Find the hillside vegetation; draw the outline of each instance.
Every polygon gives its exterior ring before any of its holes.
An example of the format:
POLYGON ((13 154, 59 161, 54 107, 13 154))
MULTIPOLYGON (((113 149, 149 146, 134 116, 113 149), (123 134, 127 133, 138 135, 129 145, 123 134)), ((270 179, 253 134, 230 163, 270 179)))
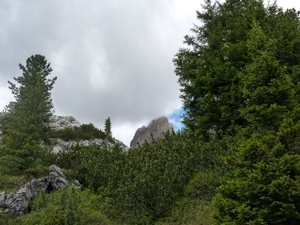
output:
POLYGON ((40 142, 47 143, 53 138, 74 139, 85 137, 112 138, 110 117, 104 133, 91 125, 84 126, 78 131, 67 130, 56 132, 48 130, 47 124, 53 108, 49 92, 57 78, 46 78, 52 70, 44 56, 37 55, 29 57, 25 66, 19 65, 24 75, 15 79, 19 85, 10 82, 10 89, 17 100, 7 106, 1 121, 5 135, 0 150, 0 190, 14 190, 33 176, 47 175, 47 167, 53 163, 62 168, 69 179, 76 179, 83 185, 80 191, 70 187, 47 194, 42 190, 33 202, 28 213, 19 217, 8 214, 0 214, 0 224, 65 224, 146 224, 169 225, 173 224, 232 225, 280 225, 300 223, 300 71, 300 25, 299 14, 293 9, 284 10, 275 3, 264 4, 259 0, 227 0, 221 3, 206 0, 202 10, 196 13, 201 25, 193 27, 191 35, 184 37, 188 48, 180 49, 173 60, 181 89, 181 96, 185 112, 183 119, 186 128, 180 131, 166 133, 163 138, 126 151, 117 143, 112 147, 103 148, 95 145, 86 147, 78 145, 56 154, 46 147, 41 147, 40 142))

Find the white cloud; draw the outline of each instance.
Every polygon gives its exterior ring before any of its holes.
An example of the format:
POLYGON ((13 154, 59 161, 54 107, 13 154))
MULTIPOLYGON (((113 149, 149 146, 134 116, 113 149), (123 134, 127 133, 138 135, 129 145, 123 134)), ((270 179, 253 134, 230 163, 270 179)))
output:
POLYGON ((150 122, 145 120, 138 123, 134 124, 128 122, 118 126, 114 126, 112 122, 112 132, 113 136, 120 140, 126 145, 129 147, 130 145, 131 140, 132 140, 136 130, 144 125, 146 126, 146 125, 150 122))
POLYGON ((0 113, 2 110, 7 105, 8 105, 9 102, 14 101, 14 99, 12 95, 10 89, 9 91, 8 87, 3 86, 2 88, 0 85, 0 94, 1 92, 0 99, 0 107, 1 105, 0 113))

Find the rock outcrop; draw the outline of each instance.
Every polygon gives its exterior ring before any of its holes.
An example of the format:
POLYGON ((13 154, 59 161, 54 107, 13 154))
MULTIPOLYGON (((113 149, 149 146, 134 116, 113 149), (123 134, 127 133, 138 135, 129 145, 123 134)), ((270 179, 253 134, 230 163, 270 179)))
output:
POLYGON ((151 121, 147 127, 143 126, 140 128, 138 128, 131 142, 130 143, 130 147, 133 148, 137 147, 139 143, 140 144, 141 144, 146 141, 150 143, 152 140, 151 134, 155 140, 163 137, 163 133, 167 132, 168 131, 172 131, 173 129, 173 127, 171 123, 169 123, 168 119, 165 117, 160 117, 156 119, 151 121))
MULTIPOLYGON (((122 142, 114 138, 112 142, 106 139, 91 139, 87 140, 71 141, 64 141, 58 138, 53 147, 53 152, 56 153, 63 151, 65 151, 78 144, 81 146, 85 146, 98 145, 98 146, 111 148, 113 147, 115 143, 119 143, 122 149, 124 150, 128 150, 128 147, 122 142)), ((49 125, 50 129, 57 131, 59 130, 63 130, 67 128, 74 129, 72 130, 79 129, 81 125, 80 122, 73 117, 71 116, 62 116, 52 115, 50 119, 50 123, 49 125)))
MULTIPOLYGON (((79 121, 77 121, 74 117, 70 116, 62 116, 52 115, 50 118, 49 128, 56 131, 65 129, 67 128, 76 129, 80 128, 81 125, 79 121)), ((0 118, 5 114, 0 112, 0 118)), ((1 123, 0 125, 0 131, 1 129, 1 123)))
MULTIPOLYGON (((114 138, 112 139, 114 140, 103 139, 99 139, 79 140, 78 142, 74 141, 68 141, 68 142, 58 139, 54 141, 53 152, 56 153, 61 152, 59 151, 64 151, 76 145, 77 143, 82 146, 98 145, 98 146, 111 148, 116 143, 120 144, 121 148, 125 151, 129 149, 124 143, 114 138)), ((52 115, 50 118, 49 128, 56 131, 63 130, 67 128, 69 128, 75 130, 80 128, 81 127, 81 123, 73 117, 71 116, 62 116, 52 115)), ((1 143, 3 136, 1 128, 1 123, 0 125, 0 143, 1 143)), ((0 113, 0 118, 2 115, 2 113, 0 113)))
POLYGON ((81 125, 79 121, 77 121, 74 117, 70 116, 61 116, 53 115, 50 117, 50 121, 49 125, 50 129, 56 130, 56 131, 65 129, 67 128, 76 129, 80 128, 81 125))
MULTIPOLYGON (((64 187, 70 185, 70 182, 66 178, 61 169, 55 165, 51 165, 49 168, 49 176, 31 180, 30 182, 26 183, 24 187, 20 188, 16 193, 12 193, 6 194, 5 191, 0 193, 0 213, 7 213, 9 212, 17 216, 22 215, 28 211, 30 203, 37 194, 39 189, 42 188, 46 192, 50 192, 64 187)), ((79 183, 76 179, 72 184, 76 188, 81 188, 79 183)))
POLYGON ((60 139, 57 139, 57 141, 54 146, 52 151, 55 153, 61 152, 62 151, 66 151, 74 146, 75 146, 78 144, 81 146, 86 146, 97 145, 104 148, 105 147, 112 148, 115 144, 115 143, 119 143, 121 148, 126 151, 127 150, 129 149, 124 143, 115 139, 114 138, 114 143, 110 141, 106 139, 94 139, 88 140, 70 141, 64 141, 60 139))

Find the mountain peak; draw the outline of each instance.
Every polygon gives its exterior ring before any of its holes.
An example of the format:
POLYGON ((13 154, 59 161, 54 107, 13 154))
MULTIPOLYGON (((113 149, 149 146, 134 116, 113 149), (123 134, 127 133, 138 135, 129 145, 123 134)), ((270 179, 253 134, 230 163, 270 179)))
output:
POLYGON ((162 138, 164 133, 168 131, 172 131, 173 130, 173 126, 172 125, 165 116, 162 116, 158 118, 153 120, 149 123, 147 127, 145 126, 138 128, 131 142, 130 143, 130 147, 133 148, 137 147, 138 145, 143 143, 146 141, 150 143, 152 140, 151 133, 154 139, 156 139, 162 138))

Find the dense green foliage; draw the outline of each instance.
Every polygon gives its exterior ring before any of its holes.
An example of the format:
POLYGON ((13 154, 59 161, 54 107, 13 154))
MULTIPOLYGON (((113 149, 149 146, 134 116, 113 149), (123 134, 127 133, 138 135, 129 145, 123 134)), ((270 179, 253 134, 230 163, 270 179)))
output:
POLYGON ((224 152, 223 148, 219 146, 215 149, 211 146, 206 145, 201 139, 196 141, 189 138, 188 133, 184 132, 175 134, 167 133, 163 139, 152 142, 151 144, 147 143, 137 148, 131 149, 125 152, 117 145, 112 149, 101 148, 97 146, 83 147, 78 146, 66 152, 59 153, 56 164, 66 169, 73 171, 72 176, 77 178, 85 187, 102 196, 109 204, 103 208, 104 212, 111 218, 116 219, 120 217, 130 223, 145 224, 145 221, 152 221, 152 223, 159 218, 166 216, 170 213, 176 200, 183 195, 184 190, 191 177, 198 171, 207 171, 222 167, 221 156, 224 152))
POLYGON ((47 124, 52 113, 53 106, 50 92, 55 82, 56 78, 48 79, 49 74, 52 72, 52 69, 44 56, 40 55, 35 55, 30 57, 26 61, 26 67, 21 64, 19 66, 23 73, 22 76, 13 79, 18 83, 17 85, 9 81, 11 91, 14 96, 16 101, 10 104, 7 108, 6 122, 3 124, 6 136, 5 134, 3 141, 6 147, 1 149, 0 156, 1 166, 8 170, 25 170, 32 166, 35 160, 41 157, 41 150, 40 145, 43 141, 47 141, 48 134, 47 124))
POLYGON ((227 146, 229 155, 226 159, 227 173, 215 199, 214 204, 216 208, 214 216, 216 224, 296 224, 300 223, 299 186, 299 167, 300 163, 299 146, 300 119, 299 115, 300 105, 299 87, 300 43, 300 23, 299 18, 295 10, 284 10, 274 3, 266 6, 259 0, 228 0, 223 3, 217 2, 213 4, 207 0, 203 12, 198 12, 198 17, 201 21, 202 25, 193 29, 194 36, 185 36, 185 43, 192 48, 180 50, 174 60, 177 74, 179 78, 185 110, 184 122, 189 129, 197 135, 202 135, 211 143, 211 134, 218 132, 223 133, 223 137, 234 137, 234 142, 227 146))
MULTIPOLYGON (((27 68, 21 67, 28 80, 28 90, 22 92, 23 78, 15 79, 22 84, 19 90, 14 84, 9 83, 17 101, 8 106, 1 122, 4 126, 6 148, 1 148, 0 163, 0 190, 13 190, 16 183, 23 183, 29 179, 28 173, 15 174, 15 168, 24 169, 32 174, 45 174, 45 167, 55 164, 63 168, 68 179, 78 179, 82 185, 81 191, 68 188, 46 195, 42 190, 31 206, 31 212, 21 217, 14 218, 7 214, 0 214, 0 223, 9 224, 161 224, 245 225, 300 224, 300 78, 300 20, 295 10, 283 10, 274 3, 265 6, 261 0, 227 0, 221 3, 206 0, 202 11, 196 13, 202 25, 193 27, 193 35, 185 36, 186 49, 180 49, 174 59, 176 76, 178 75, 185 112, 184 117, 185 129, 176 133, 166 133, 163 139, 153 141, 124 152, 119 143, 111 147, 102 148, 96 145, 86 147, 78 145, 56 154, 51 153, 45 146, 41 152, 40 142, 59 138, 65 141, 96 138, 112 140, 110 116, 105 121, 104 132, 86 123, 76 130, 69 129, 47 132, 43 126, 47 121, 51 104, 49 92, 55 80, 36 80, 36 86, 28 75, 44 62, 40 55, 29 58, 27 68), (32 109, 34 113, 38 108, 30 108, 36 102, 23 102, 21 95, 30 96, 38 91, 43 82, 47 86, 43 105, 49 107, 40 112, 41 117, 36 117, 43 125, 26 130, 28 138, 12 131, 20 124, 24 125, 27 120, 18 110, 32 109), (11 142, 13 137, 24 142, 24 146, 11 142), (34 134, 40 130, 39 136, 34 134)), ((51 72, 50 66, 45 66, 45 71, 51 72)))
POLYGON ((111 125, 111 121, 109 116, 105 121, 104 124, 104 131, 107 136, 110 137, 112 136, 111 125))
POLYGON ((213 211, 213 206, 211 201, 216 192, 216 190, 220 183, 220 171, 209 170, 207 171, 201 171, 197 173, 191 178, 184 191, 183 196, 180 200, 176 202, 175 206, 169 216, 161 219, 157 224, 168 225, 168 224, 173 225, 189 224, 192 225, 208 225, 212 224, 211 212, 213 211))
POLYGON ((247 42, 248 54, 253 57, 252 63, 249 63, 243 73, 243 93, 247 100, 241 113, 248 122, 248 126, 240 130, 237 145, 233 149, 233 154, 229 161, 234 173, 229 181, 223 184, 219 190, 220 195, 216 199, 217 212, 215 217, 219 224, 233 221, 239 224, 300 224, 300 192, 296 191, 300 184, 300 175, 299 134, 300 122, 299 112, 300 108, 299 101, 299 84, 294 84, 286 68, 279 63, 274 56, 275 46, 275 40, 267 37, 258 24, 254 23, 247 42))
POLYGON ((66 128, 66 129, 55 131, 54 130, 50 131, 50 134, 51 138, 59 138, 65 141, 76 140, 81 140, 100 139, 104 139, 109 137, 101 130, 97 128, 92 124, 91 123, 89 124, 83 124, 77 129, 66 128))
MULTIPOLYGON (((186 36, 184 42, 190 47, 179 51, 174 59, 176 75, 177 74, 182 93, 181 97, 183 101, 185 111, 184 122, 188 128, 205 136, 213 130, 222 130, 234 135, 236 125, 247 126, 247 121, 240 113, 240 109, 244 107, 246 99, 241 88, 241 71, 245 70, 247 66, 252 60, 247 48, 247 41, 249 37, 249 32, 252 28, 254 21, 259 24, 268 37, 277 40, 273 43, 275 50, 274 55, 280 66, 286 66, 287 73, 291 74, 293 70, 299 68, 300 47, 299 42, 299 21, 295 10, 288 10, 285 12, 274 4, 270 5, 265 8, 262 0, 228 0, 223 3, 217 3, 212 4, 210 0, 206 0, 203 11, 197 13, 198 18, 201 22, 201 26, 196 26, 191 30, 195 35, 186 36)), ((293 82, 298 82, 300 76, 292 76, 293 82)))
POLYGON ((65 188, 58 191, 50 195, 45 194, 45 192, 41 190, 39 195, 35 199, 31 207, 32 212, 21 217, 13 218, 8 215, 4 215, 0 216, 0 223, 10 225, 34 225, 38 224, 57 225, 85 225, 89 224, 106 225, 111 225, 116 224, 108 219, 98 210, 100 205, 101 201, 100 197, 93 194, 88 191, 80 191, 73 188, 65 188))
MULTIPOLYGON (((47 221, 54 221, 48 224, 64 224, 67 217, 81 224, 88 219, 85 209, 92 213, 95 217, 94 221, 108 221, 103 215, 119 224, 154 224, 157 220, 169 216, 177 206, 176 202, 182 197, 186 200, 180 206, 186 205, 189 200, 197 201, 201 197, 207 205, 214 194, 219 181, 219 171, 223 170, 221 157, 224 153, 223 144, 216 140, 214 144, 207 144, 201 139, 194 141, 187 132, 167 133, 164 139, 158 140, 124 152, 117 144, 111 149, 96 146, 84 147, 78 145, 67 151, 60 152, 53 157, 51 162, 65 169, 65 173, 69 179, 78 179, 82 185, 84 193, 78 192, 74 193, 69 191, 67 195, 72 195, 70 201, 76 201, 71 203, 61 201, 63 190, 58 193, 47 195, 42 194, 31 208, 31 212, 27 215, 13 220, 25 224, 43 224, 47 221), (80 201, 76 203, 77 195, 82 196, 80 201), (89 209, 84 208, 86 204, 92 204, 89 209)), ((5 215, 0 220, 8 219, 5 215)), ((7 179, 5 190, 9 184, 7 179)), ((211 208, 206 205, 206 209, 211 208)))

